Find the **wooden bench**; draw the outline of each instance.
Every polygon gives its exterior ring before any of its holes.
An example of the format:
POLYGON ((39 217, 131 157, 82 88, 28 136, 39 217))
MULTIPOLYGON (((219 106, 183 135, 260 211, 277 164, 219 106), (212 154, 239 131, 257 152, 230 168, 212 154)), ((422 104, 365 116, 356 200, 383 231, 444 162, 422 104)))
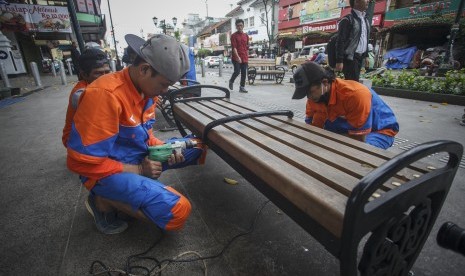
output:
MULTIPOLYGON (((184 125, 207 144, 214 151, 317 240, 340 261, 340 275, 407 275, 421 250, 440 211, 456 172, 463 152, 463 147, 458 143, 450 141, 435 141, 420 145, 399 155, 367 145, 361 142, 314 127, 293 119, 291 111, 258 112, 255 107, 247 103, 229 98, 229 90, 221 87, 215 88, 226 96, 179 99, 179 95, 193 89, 189 87, 177 90, 170 95, 175 119, 178 126, 184 125), (450 160, 444 167, 436 168, 426 164, 421 159, 439 152, 447 152, 450 160)), ((201 85, 196 87, 211 89, 215 86, 201 85)), ((180 127, 181 135, 186 135, 185 130, 180 127)))
POLYGON ((275 80, 278 84, 282 82, 285 74, 285 69, 282 67, 276 65, 276 61, 273 59, 266 59, 250 58, 248 61, 248 78, 249 84, 253 84, 257 76, 259 75, 261 80, 275 80))

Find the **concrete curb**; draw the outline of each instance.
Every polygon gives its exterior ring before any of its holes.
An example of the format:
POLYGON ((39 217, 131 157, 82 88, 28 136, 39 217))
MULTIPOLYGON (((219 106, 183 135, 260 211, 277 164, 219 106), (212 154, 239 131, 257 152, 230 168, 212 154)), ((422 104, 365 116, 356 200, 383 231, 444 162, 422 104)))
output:
POLYGON ((465 106, 465 96, 461 96, 449 94, 430 93, 426 92, 406 90, 400 89, 381 87, 373 87, 371 88, 380 95, 390 96, 394 97, 410 99, 425 101, 441 103, 447 103, 449 104, 465 106))

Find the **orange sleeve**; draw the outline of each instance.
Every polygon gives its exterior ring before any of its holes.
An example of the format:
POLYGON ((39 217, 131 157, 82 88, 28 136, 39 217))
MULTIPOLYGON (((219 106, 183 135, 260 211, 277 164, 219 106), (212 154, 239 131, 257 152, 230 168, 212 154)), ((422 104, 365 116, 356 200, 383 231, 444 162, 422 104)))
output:
POLYGON ((73 106, 72 105, 72 100, 73 96, 78 90, 83 89, 87 86, 87 83, 83 81, 79 81, 73 88, 69 96, 68 104, 65 121, 65 125, 63 129, 62 140, 63 145, 67 148, 67 144, 71 130, 71 127, 75 112, 75 110, 73 106))
POLYGON ((311 125, 321 128, 323 128, 325 123, 327 119, 327 113, 326 108, 324 104, 316 103, 310 100, 307 100, 306 109, 306 118, 311 119, 311 125))
POLYGON ((99 179, 122 171, 123 167, 120 162, 107 158, 110 152, 118 134, 119 128, 119 120, 121 112, 121 106, 117 99, 110 93, 102 89, 97 89, 93 88, 86 91, 80 99, 79 107, 74 115, 74 119, 68 144, 68 154, 67 163, 70 170, 84 176, 94 179, 99 179))

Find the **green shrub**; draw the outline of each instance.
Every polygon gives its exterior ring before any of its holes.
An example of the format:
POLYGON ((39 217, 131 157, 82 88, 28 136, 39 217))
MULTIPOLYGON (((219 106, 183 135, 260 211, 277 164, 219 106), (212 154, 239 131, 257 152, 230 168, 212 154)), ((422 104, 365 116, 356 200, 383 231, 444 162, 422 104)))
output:
POLYGON ((388 70, 381 76, 372 76, 372 86, 385 87, 428 92, 433 93, 437 93, 461 95, 465 95, 465 67, 460 70, 451 70, 447 72, 443 78, 435 78, 420 76, 420 72, 416 69, 412 70, 408 70, 396 71, 388 70))

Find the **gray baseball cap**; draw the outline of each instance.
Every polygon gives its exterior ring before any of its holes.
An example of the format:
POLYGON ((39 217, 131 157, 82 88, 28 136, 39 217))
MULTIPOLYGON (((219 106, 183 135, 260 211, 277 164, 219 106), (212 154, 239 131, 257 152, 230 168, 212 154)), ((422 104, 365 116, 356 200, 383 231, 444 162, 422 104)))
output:
POLYGON ((310 88, 310 85, 318 81, 323 79, 326 75, 325 70, 319 65, 313 62, 307 62, 298 67, 293 76, 294 81, 295 85, 295 91, 291 99, 301 99, 307 96, 307 94, 310 88))
POLYGON ((142 44, 141 42, 141 38, 134 35, 126 35, 125 39, 127 43, 135 52, 155 69, 159 73, 172 82, 176 82, 184 76, 190 70, 189 51, 187 46, 180 43, 173 37, 162 34, 156 34, 142 44))

